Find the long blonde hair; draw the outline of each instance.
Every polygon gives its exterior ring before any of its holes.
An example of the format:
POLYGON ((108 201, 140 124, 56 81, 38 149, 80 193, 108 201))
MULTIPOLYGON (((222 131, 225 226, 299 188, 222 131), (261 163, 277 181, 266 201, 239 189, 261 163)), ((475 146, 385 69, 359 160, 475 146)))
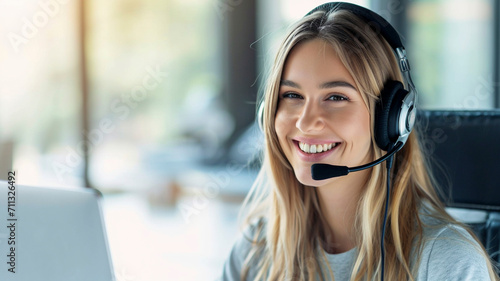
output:
MULTIPOLYGON (((331 45, 353 78, 370 112, 372 125, 374 121, 374 107, 385 80, 403 80, 392 49, 386 41, 362 20, 350 12, 341 10, 327 13, 321 11, 308 15, 293 25, 281 44, 269 75, 262 102, 261 125, 265 135, 265 146, 260 173, 244 203, 244 215, 247 223, 263 217, 267 222, 259 224, 257 233, 251 239, 254 245, 245 262, 242 280, 248 275, 251 264, 258 260, 255 280, 315 280, 318 276, 322 281, 334 278, 321 246, 325 239, 325 221, 322 216, 315 188, 302 185, 297 179, 281 148, 276 134, 274 121, 277 107, 279 86, 285 60, 294 46, 308 40, 320 38, 331 45)), ((406 144, 395 158, 392 174, 392 182, 385 240, 386 265, 384 275, 387 280, 414 280, 416 270, 414 265, 410 266, 410 256, 415 242, 420 246, 423 229, 418 214, 420 209, 425 207, 436 217, 445 223, 458 223, 446 213, 436 192, 418 141, 417 132, 412 132, 406 144)), ((353 228, 356 235, 357 255, 351 281, 379 279, 380 271, 380 245, 387 172, 384 166, 378 165, 372 168, 371 175, 358 203, 357 213, 353 228)), ((375 143, 372 126, 372 154, 375 160, 384 153, 375 143)), ((495 273, 489 263, 490 274, 494 279, 495 273)))

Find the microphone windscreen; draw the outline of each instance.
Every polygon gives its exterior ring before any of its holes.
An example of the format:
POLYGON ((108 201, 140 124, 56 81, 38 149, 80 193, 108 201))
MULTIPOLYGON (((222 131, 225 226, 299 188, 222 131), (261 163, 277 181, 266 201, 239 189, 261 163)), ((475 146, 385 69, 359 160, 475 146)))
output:
POLYGON ((318 164, 313 164, 311 167, 312 178, 315 180, 322 180, 334 177, 343 176, 348 174, 350 169, 346 166, 337 166, 326 164, 316 163, 318 164))

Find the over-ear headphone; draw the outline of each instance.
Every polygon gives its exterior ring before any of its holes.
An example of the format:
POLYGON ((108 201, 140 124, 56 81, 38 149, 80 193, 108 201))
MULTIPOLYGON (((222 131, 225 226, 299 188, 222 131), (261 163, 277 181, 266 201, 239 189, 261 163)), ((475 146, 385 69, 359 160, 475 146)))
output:
POLYGON ((397 32, 384 18, 372 11, 363 7, 354 4, 342 2, 331 2, 320 5, 309 12, 306 16, 310 15, 318 11, 324 11, 326 18, 332 11, 345 10, 350 11, 371 25, 374 29, 380 33, 393 49, 399 62, 400 68, 407 86, 405 88, 401 82, 392 80, 387 81, 381 91, 379 100, 376 105, 375 112, 374 128, 375 140, 379 148, 386 151, 390 149, 398 142, 405 143, 415 123, 416 109, 416 90, 410 75, 410 66, 407 58, 405 49, 397 32))

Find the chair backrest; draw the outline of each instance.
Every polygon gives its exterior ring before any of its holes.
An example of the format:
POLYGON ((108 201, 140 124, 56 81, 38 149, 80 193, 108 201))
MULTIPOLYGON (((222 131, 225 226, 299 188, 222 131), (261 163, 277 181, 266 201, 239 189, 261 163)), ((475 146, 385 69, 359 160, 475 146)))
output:
POLYGON ((463 222, 469 224, 476 233, 490 254, 496 261, 500 262, 500 138, 500 110, 492 110, 490 111, 420 111, 418 117, 418 124, 422 139, 422 143, 431 160, 431 167, 438 183, 442 189, 443 199, 450 208, 450 213, 463 222))

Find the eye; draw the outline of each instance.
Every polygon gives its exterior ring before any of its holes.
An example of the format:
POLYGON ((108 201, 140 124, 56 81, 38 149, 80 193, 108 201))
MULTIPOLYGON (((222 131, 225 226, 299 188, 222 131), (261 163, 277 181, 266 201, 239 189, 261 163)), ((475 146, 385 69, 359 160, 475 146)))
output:
POLYGON ((344 101, 349 101, 349 98, 343 95, 338 94, 334 94, 329 97, 328 96, 328 100, 339 102, 344 101))
POLYGON ((302 99, 304 98, 300 95, 294 92, 286 92, 282 94, 282 98, 298 99, 302 99))

